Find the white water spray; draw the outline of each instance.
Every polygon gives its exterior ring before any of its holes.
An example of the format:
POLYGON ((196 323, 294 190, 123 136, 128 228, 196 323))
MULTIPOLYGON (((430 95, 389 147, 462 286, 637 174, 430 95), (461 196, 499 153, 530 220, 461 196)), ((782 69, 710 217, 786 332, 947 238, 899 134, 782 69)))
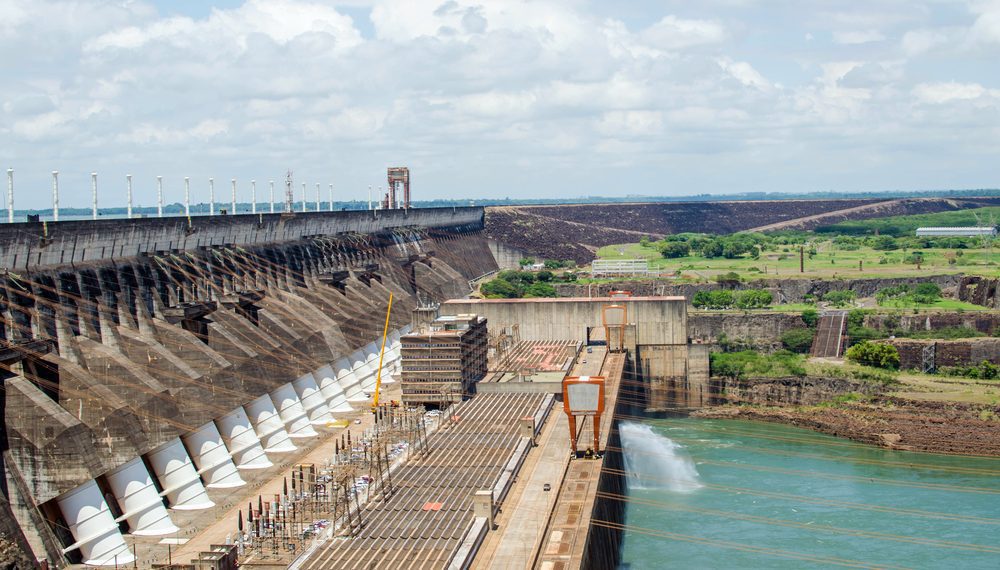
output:
POLYGON ((676 492, 690 492, 702 487, 699 481, 699 475, 691 459, 683 452, 683 448, 668 438, 655 433, 650 426, 631 422, 622 422, 619 426, 619 432, 624 455, 624 463, 628 476, 628 484, 631 489, 664 489, 676 492))

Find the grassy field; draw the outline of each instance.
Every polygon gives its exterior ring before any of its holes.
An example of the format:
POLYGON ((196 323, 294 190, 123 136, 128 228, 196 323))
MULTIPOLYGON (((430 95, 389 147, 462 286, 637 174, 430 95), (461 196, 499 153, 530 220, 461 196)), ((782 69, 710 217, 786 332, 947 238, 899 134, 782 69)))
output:
MULTIPOLYGON (((901 371, 892 373, 898 383, 892 386, 890 395, 917 400, 995 405, 1000 404, 1000 381, 981 380, 919 373, 911 371, 901 371)), ((806 363, 806 369, 810 375, 823 376, 830 376, 832 371, 840 369, 848 373, 854 370, 862 371, 871 369, 841 360, 817 359, 809 358, 806 363)))
POLYGON ((919 266, 905 261, 911 252, 901 251, 879 251, 866 247, 853 251, 839 250, 828 240, 817 244, 817 254, 811 259, 806 255, 804 273, 800 273, 798 249, 792 246, 776 251, 764 251, 758 259, 746 258, 727 259, 723 258, 704 258, 696 255, 666 260, 654 247, 644 247, 638 243, 612 245, 598 249, 597 256, 602 259, 648 259, 651 267, 661 273, 693 281, 707 280, 721 273, 736 272, 746 279, 770 277, 824 279, 843 278, 919 276, 933 274, 961 273, 994 276, 1000 275, 1000 245, 992 251, 984 249, 961 250, 963 255, 954 257, 955 263, 949 264, 949 257, 960 250, 934 249, 922 249, 924 262, 919 266))
POLYGON ((851 235, 871 235, 877 232, 882 235, 912 236, 917 228, 926 227, 945 226, 949 227, 960 226, 974 226, 978 225, 977 219, 984 224, 988 224, 992 220, 994 224, 1000 223, 1000 207, 987 207, 975 209, 905 216, 896 216, 866 220, 846 221, 826 226, 822 226, 816 229, 816 233, 829 233, 851 235))

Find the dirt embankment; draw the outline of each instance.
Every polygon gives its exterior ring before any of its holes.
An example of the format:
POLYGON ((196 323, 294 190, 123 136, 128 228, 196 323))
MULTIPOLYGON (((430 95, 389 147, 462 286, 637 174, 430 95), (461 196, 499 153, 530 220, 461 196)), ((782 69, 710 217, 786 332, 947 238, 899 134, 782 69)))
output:
POLYGON ((694 413, 695 417, 757 420, 789 424, 874 445, 901 450, 959 454, 1000 456, 1000 419, 1000 406, 988 406, 950 402, 921 401, 890 397, 874 397, 871 401, 845 403, 834 406, 807 406, 803 407, 779 406, 729 405, 704 409, 694 413))
POLYGON ((597 248, 610 244, 636 242, 645 235, 656 238, 663 235, 690 232, 725 234, 756 229, 781 227, 805 229, 848 219, 865 219, 890 215, 917 214, 979 207, 1000 202, 998 198, 919 198, 915 199, 799 200, 763 201, 586 204, 550 206, 508 206, 487 208, 485 219, 486 234, 489 238, 542 257, 554 259, 572 259, 579 263, 590 263, 597 248))

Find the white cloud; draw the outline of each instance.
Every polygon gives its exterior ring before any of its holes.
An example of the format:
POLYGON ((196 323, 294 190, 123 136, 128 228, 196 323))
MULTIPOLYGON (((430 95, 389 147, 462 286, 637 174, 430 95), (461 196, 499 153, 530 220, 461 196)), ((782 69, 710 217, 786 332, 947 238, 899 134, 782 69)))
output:
POLYGON ((758 72, 747 62, 738 62, 734 61, 729 58, 720 58, 716 60, 720 67, 746 86, 761 89, 768 89, 773 86, 758 72))
POLYGON ((651 45, 664 50, 678 50, 697 46, 721 43, 726 37, 726 31, 723 25, 716 21, 688 19, 682 19, 669 15, 642 31, 641 37, 651 45))
POLYGON ((600 133, 613 137, 651 136, 661 133, 663 126, 663 112, 652 110, 628 110, 626 111, 613 111, 604 113, 596 125, 600 133))
MULTIPOLYGON (((473 171, 481 194, 537 195, 555 176, 571 185, 557 192, 610 193, 605 183, 627 171, 638 187, 667 171, 685 192, 743 190, 754 174, 771 189, 800 189, 823 176, 821 187, 868 179, 863 171, 849 176, 833 169, 835 154, 852 167, 882 153, 896 155, 886 173, 915 172, 953 152, 969 158, 998 154, 997 80, 991 66, 1000 56, 992 37, 993 5, 981 3, 938 22, 924 4, 900 11, 901 0, 876 0, 856 13, 826 14, 805 3, 781 11, 761 3, 683 5, 672 15, 659 4, 653 15, 575 0, 356 0, 349 11, 319 0, 251 0, 235 8, 213 8, 202 16, 163 16, 143 0, 0 0, 0 49, 8 57, 0 90, 0 158, 18 169, 19 184, 45 184, 45 174, 56 168, 66 174, 66 203, 72 205, 74 172, 133 173, 139 181, 153 176, 259 180, 281 177, 288 167, 308 183, 330 179, 348 196, 360 197, 383 178, 386 163, 408 164, 419 173, 418 197, 466 195, 473 171), (941 149, 933 144, 951 129, 962 129, 963 145, 941 149), (933 150, 904 157, 897 149, 922 143, 933 150), (834 40, 859 44, 843 62, 843 48, 830 44, 834 40), (960 63, 961 82, 955 82, 950 62, 960 63)), ((24 192, 25 205, 45 206, 44 194, 24 192)))
POLYGON ((985 1, 971 2, 971 8, 977 15, 976 19, 970 31, 972 39, 987 44, 1000 44, 1000 0, 989 0, 985 1))
POLYGON ((194 52, 201 51, 207 55, 219 49, 245 51, 254 35, 260 34, 279 44, 286 44, 307 34, 327 34, 335 39, 333 47, 339 49, 355 46, 361 42, 360 33, 355 29, 350 18, 331 8, 316 4, 297 2, 293 0, 248 0, 243 6, 232 10, 213 10, 206 20, 196 20, 186 17, 173 17, 156 21, 144 26, 130 26, 103 34, 85 44, 84 51, 95 52, 106 50, 135 50, 151 44, 159 44, 194 52))
POLYGON ((913 94, 920 102, 930 104, 942 104, 956 101, 973 100, 985 97, 1000 97, 1000 90, 994 89, 988 89, 977 83, 938 82, 940 83, 921 83, 914 87, 913 94))
POLYGON ((833 39, 835 43, 846 45, 853 45, 880 42, 886 39, 884 35, 877 30, 871 29, 869 30, 839 31, 833 31, 833 39))
POLYGON ((947 43, 949 40, 948 36, 944 31, 935 29, 919 29, 909 31, 905 33, 901 41, 901 47, 904 53, 910 57, 922 54, 947 43))

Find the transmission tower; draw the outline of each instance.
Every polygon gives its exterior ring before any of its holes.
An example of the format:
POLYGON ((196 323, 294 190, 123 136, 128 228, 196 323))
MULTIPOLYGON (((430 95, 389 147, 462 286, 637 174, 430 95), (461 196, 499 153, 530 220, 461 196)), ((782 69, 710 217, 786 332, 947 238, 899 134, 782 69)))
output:
POLYGON ((293 213, 293 172, 289 169, 286 174, 285 189, 285 200, 284 213, 293 213))

